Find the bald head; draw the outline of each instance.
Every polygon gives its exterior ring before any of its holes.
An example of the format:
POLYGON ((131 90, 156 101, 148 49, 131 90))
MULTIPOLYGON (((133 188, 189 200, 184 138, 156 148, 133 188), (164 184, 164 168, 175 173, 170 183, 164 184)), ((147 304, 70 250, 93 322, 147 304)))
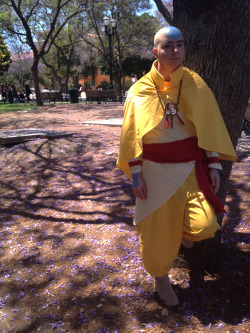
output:
POLYGON ((175 41, 182 37, 182 32, 177 28, 172 26, 168 26, 161 29, 155 34, 154 41, 154 47, 157 47, 165 37, 169 37, 173 39, 175 41))

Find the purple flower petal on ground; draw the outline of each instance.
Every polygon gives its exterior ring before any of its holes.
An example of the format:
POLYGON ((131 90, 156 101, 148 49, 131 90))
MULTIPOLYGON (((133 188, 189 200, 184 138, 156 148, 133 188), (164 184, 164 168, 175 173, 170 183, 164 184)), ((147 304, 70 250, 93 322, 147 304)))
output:
POLYGON ((22 290, 17 297, 20 298, 25 296, 24 292, 22 290))
POLYGON ((55 323, 51 323, 48 325, 50 325, 52 330, 56 329, 57 328, 57 324, 55 323))

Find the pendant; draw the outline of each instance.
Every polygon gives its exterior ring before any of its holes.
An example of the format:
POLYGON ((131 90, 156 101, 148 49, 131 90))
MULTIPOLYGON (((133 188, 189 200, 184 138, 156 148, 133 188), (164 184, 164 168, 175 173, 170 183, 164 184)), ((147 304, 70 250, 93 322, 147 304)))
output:
POLYGON ((177 114, 177 105, 174 103, 167 103, 165 108, 166 116, 173 116, 177 114))
POLYGON ((166 127, 169 128, 169 124, 168 117, 171 117, 171 128, 173 128, 173 117, 176 116, 179 120, 182 125, 184 125, 184 123, 180 117, 179 118, 178 111, 178 106, 174 103, 167 103, 165 108, 166 116, 166 127))
POLYGON ((173 116, 177 115, 177 105, 174 103, 167 103, 165 108, 166 116, 166 127, 169 128, 169 124, 168 119, 169 115, 171 118, 171 128, 173 128, 173 116))

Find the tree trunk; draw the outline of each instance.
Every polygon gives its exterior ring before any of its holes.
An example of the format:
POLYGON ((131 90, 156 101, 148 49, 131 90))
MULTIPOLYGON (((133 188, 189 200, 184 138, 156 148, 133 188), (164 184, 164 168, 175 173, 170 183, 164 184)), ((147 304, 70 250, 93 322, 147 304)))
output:
POLYGON ((122 89, 123 95, 125 95, 126 89, 126 78, 124 75, 122 78, 122 89))
MULTIPOLYGON (((249 87, 250 55, 249 51, 250 11, 250 1, 226 0, 173 0, 174 14, 174 25, 182 30, 186 44, 186 57, 185 66, 197 72, 206 82, 213 91, 216 97, 223 117, 231 138, 234 147, 236 147, 249 97, 249 87)), ((209 269, 215 268, 218 263, 220 255, 220 233, 217 234, 214 240, 203 241, 199 247, 199 251, 193 251, 194 256, 191 261, 198 262, 201 267, 209 269), (200 254, 199 259, 196 257, 200 254)), ((229 179, 232 166, 231 162, 223 162, 223 170, 221 173, 221 187, 219 192, 219 196, 224 203, 229 184, 229 179)), ((223 216, 219 216, 218 220, 221 226, 223 216)))
POLYGON ((42 106, 43 104, 43 102, 41 98, 39 83, 39 70, 38 72, 39 59, 34 59, 34 60, 33 64, 31 68, 33 77, 34 84, 36 96, 36 101, 38 106, 42 106))
POLYGON ((65 86, 65 91, 67 95, 69 92, 69 88, 68 86, 70 73, 69 75, 70 68, 69 70, 69 64, 67 61, 66 65, 66 69, 65 80, 64 84, 65 86))
POLYGON ((95 73, 92 73, 92 81, 91 82, 92 86, 95 86, 95 73))

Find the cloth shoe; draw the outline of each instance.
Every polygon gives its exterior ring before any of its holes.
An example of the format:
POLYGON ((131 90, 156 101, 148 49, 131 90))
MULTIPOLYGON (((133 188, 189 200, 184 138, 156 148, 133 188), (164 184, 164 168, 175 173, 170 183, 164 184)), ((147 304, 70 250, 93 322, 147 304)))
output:
POLYGON ((175 306, 179 304, 178 298, 177 297, 171 285, 168 274, 167 274, 162 277, 155 277, 155 289, 161 301, 167 306, 175 306))

